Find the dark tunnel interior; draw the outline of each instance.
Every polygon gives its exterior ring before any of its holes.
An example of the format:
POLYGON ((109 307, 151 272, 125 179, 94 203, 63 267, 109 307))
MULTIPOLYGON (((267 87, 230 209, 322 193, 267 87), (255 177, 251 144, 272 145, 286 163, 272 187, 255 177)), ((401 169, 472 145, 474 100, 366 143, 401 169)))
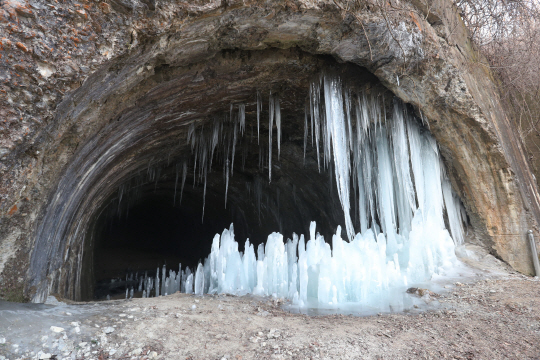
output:
MULTIPOLYGON (((203 184, 193 185, 193 175, 187 176, 183 192, 175 179, 175 174, 161 174, 162 180, 142 185, 140 190, 122 194, 126 205, 118 205, 118 194, 113 195, 110 203, 96 220, 94 250, 94 273, 96 284, 94 297, 99 299, 109 294, 115 294, 116 285, 129 273, 154 275, 157 267, 165 266, 176 271, 180 263, 193 269, 210 254, 213 237, 233 224, 236 240, 239 244, 239 250, 243 250, 246 239, 256 246, 265 242, 268 235, 273 232, 281 232, 285 239, 291 238, 293 233, 308 235, 310 221, 317 221, 317 229, 329 242, 337 227, 342 221, 342 211, 333 180, 328 171, 318 172, 315 164, 303 166, 303 157, 297 158, 293 156, 297 147, 293 144, 284 144, 282 157, 272 183, 268 182, 267 174, 248 170, 249 162, 230 179, 227 204, 225 209, 225 186, 222 172, 214 171, 208 177, 203 218, 203 184), (111 279, 118 279, 112 284, 111 279)), ((123 297, 125 288, 121 286, 116 293, 123 297)))
MULTIPOLYGON (((89 228, 86 255, 91 254, 90 268, 91 281, 83 281, 81 285, 94 288, 82 291, 84 300, 103 299, 108 295, 119 298, 125 296, 126 274, 155 276, 157 268, 164 265, 177 272, 180 263, 193 269, 210 254, 213 236, 234 224, 235 238, 242 252, 246 238, 256 247, 265 241, 272 232, 280 232, 285 240, 295 234, 309 236, 310 221, 316 221, 318 230, 329 243, 339 224, 343 227, 344 219, 332 169, 323 165, 318 169, 316 148, 313 143, 313 134, 304 134, 310 78, 287 90, 287 84, 273 84, 274 88, 281 89, 282 125, 281 151, 279 155, 276 143, 276 123, 273 127, 272 164, 272 177, 270 181, 268 163, 269 123, 268 97, 264 99, 260 115, 260 139, 257 135, 257 103, 252 99, 245 99, 245 131, 237 140, 234 163, 226 163, 223 149, 216 149, 205 183, 196 165, 197 150, 187 146, 188 141, 178 140, 184 146, 165 155, 162 147, 154 152, 146 150, 146 156, 151 157, 147 165, 143 162, 126 176, 116 191, 111 194, 92 218, 89 228), (225 168, 235 166, 227 184, 225 168), (184 169, 186 165, 185 183, 182 187, 184 169), (304 155, 304 140, 307 144, 304 155)), ((335 68, 342 69, 345 79, 352 78, 362 86, 376 86, 379 91, 385 91, 373 75, 359 67, 344 67, 334 64, 335 68)), ((197 129, 211 128, 212 118, 208 116, 197 123, 197 129)), ((390 106, 392 97, 389 92, 386 105, 390 106)), ((228 109, 222 109, 221 113, 229 114, 228 109)), ((186 138, 186 131, 179 136, 186 138)), ((231 102, 231 119, 233 106, 231 102)))

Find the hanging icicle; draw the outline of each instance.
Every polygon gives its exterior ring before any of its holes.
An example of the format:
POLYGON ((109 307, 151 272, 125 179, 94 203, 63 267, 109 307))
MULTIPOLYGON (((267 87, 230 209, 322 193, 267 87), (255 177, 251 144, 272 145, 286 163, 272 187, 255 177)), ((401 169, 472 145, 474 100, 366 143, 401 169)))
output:
POLYGON ((257 144, 259 144, 260 136, 260 116, 262 109, 262 101, 261 96, 259 91, 258 90, 256 94, 257 102, 256 100, 257 119, 257 144))
POLYGON ((277 132, 277 137, 278 157, 278 161, 280 157, 281 140, 282 138, 281 116, 280 100, 276 95, 274 103, 275 107, 275 117, 277 132))
POLYGON ((272 136, 274 117, 274 98, 270 92, 269 103, 269 150, 268 157, 269 161, 268 164, 269 170, 269 182, 271 182, 272 164, 272 136))
POLYGON ((245 104, 240 104, 239 107, 239 116, 238 114, 239 120, 239 122, 240 130, 243 137, 245 130, 245 104))

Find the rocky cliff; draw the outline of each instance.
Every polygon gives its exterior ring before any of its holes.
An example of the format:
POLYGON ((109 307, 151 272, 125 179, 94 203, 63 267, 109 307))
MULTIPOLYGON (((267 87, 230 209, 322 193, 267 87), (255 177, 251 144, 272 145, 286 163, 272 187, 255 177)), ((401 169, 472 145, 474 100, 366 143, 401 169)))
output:
MULTIPOLYGON (((102 206, 129 174, 186 151, 187 144, 174 145, 186 137, 187 123, 227 109, 232 102, 252 100, 257 91, 282 93, 290 118, 302 118, 309 79, 326 67, 341 68, 386 89, 414 107, 417 115, 425 120, 438 142, 454 188, 464 202, 471 225, 470 241, 478 241, 522 273, 532 273, 532 262, 525 235, 530 228, 538 235, 540 216, 539 194, 518 139, 501 106, 491 74, 483 65, 455 8, 446 0, 433 1, 426 5, 422 0, 380 2, 367 0, 349 7, 332 1, 241 1, 181 2, 173 0, 48 1, 34 0, 5 0, 0 2, 0 127, 0 292, 4 297, 19 298, 55 292, 70 298, 83 298, 80 288, 92 266, 85 263, 83 254, 93 252, 92 226, 102 206)), ((297 125, 290 119, 291 135, 297 125)))

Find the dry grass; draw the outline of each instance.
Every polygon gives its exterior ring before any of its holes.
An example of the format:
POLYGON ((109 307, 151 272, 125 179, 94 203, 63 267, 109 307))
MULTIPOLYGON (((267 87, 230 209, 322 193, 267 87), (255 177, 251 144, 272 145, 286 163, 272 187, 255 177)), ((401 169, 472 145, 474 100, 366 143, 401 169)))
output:
POLYGON ((540 169, 540 40, 540 3, 536 0, 455 0, 455 4, 461 9, 461 15, 471 34, 472 39, 480 51, 484 54, 489 63, 483 65, 490 67, 499 80, 499 86, 501 101, 511 119, 517 126, 521 140, 525 146, 536 174, 540 169))

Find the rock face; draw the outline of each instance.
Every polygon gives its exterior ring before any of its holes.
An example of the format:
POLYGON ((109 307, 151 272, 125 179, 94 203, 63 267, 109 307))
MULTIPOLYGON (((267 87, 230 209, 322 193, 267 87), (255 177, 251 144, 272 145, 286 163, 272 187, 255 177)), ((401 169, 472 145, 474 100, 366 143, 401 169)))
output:
POLYGON ((41 302, 49 292, 78 300, 89 295, 81 291, 92 282, 92 256, 96 219, 119 187, 135 173, 190 153, 186 138, 189 123, 209 121, 214 114, 228 110, 231 104, 245 103, 253 125, 256 92, 279 94, 283 100, 285 129, 289 125, 290 160, 298 156, 298 118, 303 122, 305 98, 310 79, 324 69, 333 68, 379 86, 383 86, 416 109, 438 141, 454 188, 465 204, 476 239, 519 271, 532 274, 531 254, 526 241, 526 231, 531 228, 538 236, 540 216, 539 194, 517 137, 497 100, 497 92, 479 54, 473 49, 461 20, 447 0, 435 1, 430 8, 415 0, 384 8, 367 0, 362 7, 342 11, 333 2, 315 1, 179 3, 171 0, 153 1, 123 0, 53 3, 36 0, 10 0, 0 3, 1 59, 0 112, 2 116, 0 197, 0 293, 5 297, 24 295, 41 302))

